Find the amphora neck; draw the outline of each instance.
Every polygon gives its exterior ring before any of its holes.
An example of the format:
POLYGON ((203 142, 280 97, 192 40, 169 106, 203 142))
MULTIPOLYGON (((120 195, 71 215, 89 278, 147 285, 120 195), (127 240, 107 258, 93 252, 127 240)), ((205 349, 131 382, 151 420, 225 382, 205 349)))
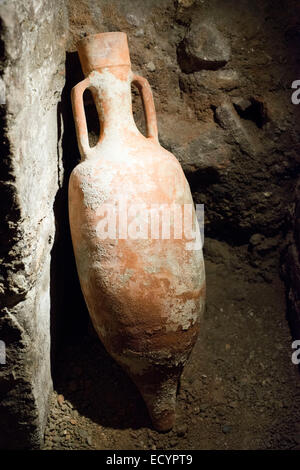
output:
POLYGON ((132 112, 131 84, 132 78, 132 74, 131 67, 127 65, 113 66, 101 68, 95 70, 89 74, 91 89, 95 102, 99 117, 100 125, 100 135, 99 142, 106 138, 119 138, 127 132, 131 132, 138 133, 134 120, 132 112))

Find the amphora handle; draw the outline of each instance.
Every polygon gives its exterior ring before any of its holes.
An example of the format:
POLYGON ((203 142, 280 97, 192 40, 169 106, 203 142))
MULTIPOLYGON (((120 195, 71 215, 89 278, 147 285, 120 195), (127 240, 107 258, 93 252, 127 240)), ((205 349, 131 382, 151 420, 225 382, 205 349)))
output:
POLYGON ((146 121, 147 131, 147 137, 159 143, 158 138, 158 134, 156 114, 155 108, 152 91, 149 83, 147 79, 138 75, 134 74, 133 73, 132 82, 138 89, 141 95, 144 111, 146 121))
POLYGON ((91 150, 89 143, 88 131, 86 118, 83 99, 83 95, 85 90, 91 86, 89 78, 83 80, 73 87, 71 94, 71 99, 76 131, 78 143, 80 154, 83 159, 88 157, 88 155, 91 150))

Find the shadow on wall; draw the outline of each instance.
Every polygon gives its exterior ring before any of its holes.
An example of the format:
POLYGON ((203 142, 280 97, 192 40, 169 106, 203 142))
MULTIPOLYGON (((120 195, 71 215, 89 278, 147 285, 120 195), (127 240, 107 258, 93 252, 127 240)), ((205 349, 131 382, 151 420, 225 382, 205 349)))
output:
POLYGON ((51 282, 50 286, 51 304, 51 371, 55 381, 56 364, 59 363, 59 356, 65 344, 75 341, 87 331, 88 323, 88 313, 81 290, 77 274, 70 233, 68 210, 68 184, 70 175, 73 169, 80 161, 71 103, 71 89, 84 78, 82 74, 79 59, 77 53, 66 53, 66 81, 57 110, 58 141, 58 162, 59 168, 58 175, 63 174, 59 182, 59 187, 54 204, 54 210, 56 229, 55 239, 51 255, 51 282))

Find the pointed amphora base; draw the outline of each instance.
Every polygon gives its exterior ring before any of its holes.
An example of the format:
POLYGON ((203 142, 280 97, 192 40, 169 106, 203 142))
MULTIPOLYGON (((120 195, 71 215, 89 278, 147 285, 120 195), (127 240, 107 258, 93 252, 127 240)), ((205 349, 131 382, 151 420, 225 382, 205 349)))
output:
POLYGON ((132 377, 140 392, 145 402, 154 427, 157 431, 164 432, 171 430, 175 423, 176 411, 176 398, 179 380, 182 372, 182 367, 171 370, 154 370, 150 377, 149 375, 141 377, 132 377))

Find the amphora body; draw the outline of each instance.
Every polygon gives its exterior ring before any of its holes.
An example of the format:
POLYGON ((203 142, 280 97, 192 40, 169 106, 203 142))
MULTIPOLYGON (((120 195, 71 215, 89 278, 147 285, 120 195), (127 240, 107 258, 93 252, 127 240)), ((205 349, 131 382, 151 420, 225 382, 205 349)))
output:
POLYGON ((126 33, 104 33, 86 37, 80 41, 78 49, 85 79, 72 89, 72 104, 82 162, 72 172, 69 184, 69 213, 72 239, 80 283, 94 328, 109 354, 123 367, 138 387, 148 408, 154 427, 163 432, 174 425, 177 386, 185 363, 197 338, 200 319, 204 308, 205 278, 202 250, 187 232, 200 234, 189 186, 179 163, 171 153, 161 147, 158 141, 156 117, 152 93, 147 80, 134 74, 131 69, 126 33), (91 89, 99 116, 101 129, 98 144, 90 149, 82 94, 87 88, 91 89), (141 91, 147 126, 147 137, 141 134, 134 122, 131 103, 131 83, 141 91), (192 219, 192 230, 180 229, 186 219, 192 219))

